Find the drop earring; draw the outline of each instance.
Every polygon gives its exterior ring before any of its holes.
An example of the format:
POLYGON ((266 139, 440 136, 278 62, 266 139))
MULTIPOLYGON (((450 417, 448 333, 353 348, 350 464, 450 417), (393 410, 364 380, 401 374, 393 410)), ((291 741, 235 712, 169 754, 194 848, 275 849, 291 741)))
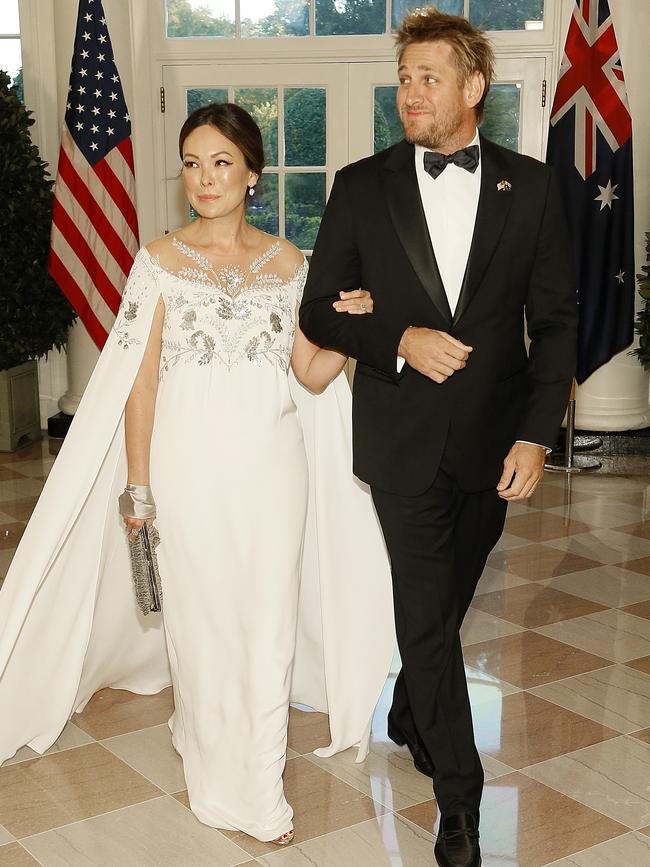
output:
POLYGON ((249 187, 248 192, 249 196, 251 196, 251 197, 255 195, 255 187, 253 186, 251 187, 249 187))

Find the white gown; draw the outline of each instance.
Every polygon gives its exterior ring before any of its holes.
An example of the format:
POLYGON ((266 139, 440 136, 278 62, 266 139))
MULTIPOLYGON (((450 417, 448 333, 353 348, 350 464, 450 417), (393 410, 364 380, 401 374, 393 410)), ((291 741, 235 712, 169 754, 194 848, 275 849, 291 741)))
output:
POLYGON ((292 810, 282 792, 289 701, 329 713, 332 744, 318 753, 326 756, 360 743, 359 761, 365 757, 371 717, 389 668, 394 641, 388 560, 368 492, 351 476, 350 393, 343 374, 319 397, 312 396, 293 379, 289 369, 296 310, 306 275, 306 263, 290 277, 273 273, 280 246, 277 242, 245 272, 235 267, 214 273, 197 250, 172 241, 185 265, 172 274, 143 248, 136 257, 117 320, 0 592, 0 762, 26 743, 41 753, 55 741, 72 712, 81 710, 97 689, 108 686, 151 694, 173 683, 175 710, 170 723, 174 746, 182 757, 191 807, 201 821, 218 828, 242 830, 262 840, 274 839, 292 826, 292 810), (163 616, 142 617, 134 603, 125 534, 117 510, 117 498, 127 480, 122 413, 145 347, 158 297, 162 296, 166 309, 150 464, 161 542, 158 553, 164 595, 163 616))

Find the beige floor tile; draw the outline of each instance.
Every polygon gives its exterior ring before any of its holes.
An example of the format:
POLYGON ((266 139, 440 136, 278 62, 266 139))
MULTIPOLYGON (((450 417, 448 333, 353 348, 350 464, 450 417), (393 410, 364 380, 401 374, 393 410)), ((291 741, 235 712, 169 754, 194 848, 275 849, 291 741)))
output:
POLYGON ((24 478, 29 475, 24 473, 18 472, 14 468, 8 467, 0 466, 0 482, 3 482, 20 478, 24 478))
MULTIPOLYGON (((92 738, 72 723, 68 723, 55 743, 43 755, 50 755, 94 742, 92 738)), ((17 752, 13 758, 6 760, 2 766, 3 767, 27 760, 38 758, 40 755, 28 747, 24 747, 17 752)))
POLYGON ((601 654, 617 662, 623 662, 650 654, 650 621, 631 615, 619 610, 610 609, 568 621, 560 622, 535 629, 538 633, 572 645, 588 652, 601 654))
POLYGON ((428 799, 432 797, 432 783, 430 779, 415 770, 411 756, 406 747, 400 748, 390 742, 374 741, 371 745, 371 750, 365 761, 359 764, 355 762, 358 749, 354 748, 326 759, 311 755, 307 756, 310 761, 362 792, 367 796, 393 810, 397 810, 428 799))
POLYGON ((545 585, 610 607, 619 607, 650 599, 650 582, 647 577, 614 565, 607 565, 544 580, 545 585))
MULTIPOLYGON (((648 489, 648 480, 644 477, 633 477, 629 475, 617 476, 600 472, 596 474, 585 474, 581 476, 572 476, 572 488, 574 492, 584 493, 592 497, 603 496, 618 500, 622 496, 626 496, 634 492, 645 493, 648 489)), ((556 477, 561 482, 562 477, 556 477)))
POLYGON ((532 582, 525 585, 483 595, 473 600, 472 607, 521 626, 531 628, 604 610, 604 606, 579 597, 550 588, 538 582, 532 582))
POLYGON ((647 577, 650 576, 650 556, 645 556, 641 558, 632 559, 621 564, 622 567, 634 572, 638 573, 647 577))
POLYGON ((592 559, 603 564, 620 564, 650 555, 650 541, 613 530, 599 529, 589 533, 579 534, 565 538, 552 539, 547 545, 565 553, 592 559))
POLYGON ((589 501, 591 497, 585 493, 581 493, 571 490, 569 492, 565 485, 563 487, 547 484, 546 477, 527 502, 530 509, 548 509, 569 504, 576 504, 589 501))
POLYGON ((11 515, 14 520, 23 521, 28 521, 38 500, 38 496, 33 496, 29 497, 21 497, 17 499, 5 501, 2 505, 3 511, 11 515))
POLYGON ((440 817, 436 801, 432 798, 417 804, 403 809, 399 811, 399 815, 433 835, 437 835, 440 817))
POLYGON ((505 528, 506 532, 533 542, 542 542, 588 532, 590 528, 588 524, 568 517, 555 514, 551 511, 532 511, 524 515, 516 515, 506 521, 505 528))
POLYGON ((98 744, 91 744, 0 769, 0 823, 16 837, 20 838, 155 797, 161 793, 158 789, 98 744))
POLYGON ((480 753, 480 757, 483 768, 486 781, 490 781, 511 773, 515 770, 508 765, 484 753, 480 753))
MULTIPOLYGON (((385 813, 386 807, 373 801, 356 788, 347 784, 302 756, 287 763, 284 775, 284 787, 287 800, 294 810, 295 837, 292 846, 325 834, 342 829, 385 813)), ((278 850, 274 844, 261 842, 242 833, 223 831, 224 835, 251 855, 256 857, 278 850)))
POLYGON ((601 565, 597 559, 559 550, 547 544, 529 544, 522 547, 504 552, 494 552, 489 556, 487 565, 498 570, 506 571, 528 580, 536 581, 574 572, 583 571, 601 565))
POLYGON ((611 660, 585 652, 566 643, 554 640, 530 631, 524 631, 517 634, 465 647, 463 651, 466 666, 524 689, 611 665, 611 660))
POLYGON ((627 533, 630 535, 639 536, 650 541, 650 522, 648 518, 650 515, 650 509, 646 507, 646 509, 641 509, 640 512, 645 512, 637 522, 624 526, 620 526, 616 528, 619 532, 627 533))
POLYGON ((520 691, 519 687, 499 679, 478 668, 473 668, 466 665, 465 670, 468 686, 470 701, 473 708, 477 708, 484 703, 502 699, 503 697, 520 691))
POLYGON ((483 612, 474 608, 470 608, 461 627, 461 643, 463 647, 483 642, 489 639, 510 635, 521 632, 522 628, 499 618, 483 612))
POLYGON ((328 716, 322 713, 302 711, 290 706, 288 730, 288 746, 297 753, 301 755, 331 744, 328 716))
POLYGON ((596 846, 553 863, 553 867, 639 867, 650 864, 650 839, 638 832, 631 832, 600 844, 596 846))
POLYGON ((650 744, 650 728, 645 728, 645 729, 637 731, 630 733, 630 736, 638 739, 646 743, 650 744))
POLYGON ((569 516, 574 520, 582 522, 591 527, 600 528, 614 528, 621 532, 627 532, 623 527, 637 524, 642 519, 642 508, 628 504, 614 502, 606 498, 599 498, 590 502, 572 503, 570 507, 560 506, 549 509, 547 513, 562 517, 569 516))
POLYGON ((101 741, 102 745, 157 786, 167 793, 178 792, 186 788, 182 760, 172 746, 170 729, 167 724, 163 724, 101 741))
POLYGON ((0 577, 4 578, 6 575, 16 549, 0 549, 0 577))
POLYGON ((14 522, 12 523, 4 524, 0 526, 0 549, 4 550, 8 549, 15 550, 21 538, 25 528, 25 524, 21 522, 14 522))
POLYGON ((259 863, 268 867, 432 867, 433 859, 432 853, 433 841, 432 835, 394 814, 390 813, 385 815, 298 845, 292 845, 288 850, 258 858, 259 863))
POLYGON ((479 596, 488 593, 507 589, 514 587, 526 585, 528 581, 513 574, 486 566, 479 581, 476 589, 475 596, 479 596))
POLYGON ((632 829, 637 829, 650 823, 650 745, 628 736, 621 736, 550 760, 525 769, 527 775, 595 809, 632 829))
POLYGON ((495 552, 506 551, 517 548, 520 548, 528 544, 528 540, 526 538, 509 533, 505 530, 494 547, 495 552))
POLYGON ((622 665, 616 665, 534 688, 530 691, 539 697, 571 710, 608 727, 623 733, 629 733, 637 730, 650 721, 650 676, 641 672, 622 665))
POLYGON ((39 863, 18 843, 14 843, 0 847, 0 867, 36 867, 39 863))
POLYGON ((7 829, 0 825, 0 846, 8 843, 14 841, 14 836, 7 831, 7 829))
POLYGON ((9 505, 10 501, 22 499, 29 497, 38 497, 43 487, 43 482, 30 478, 20 478, 3 482, 0 488, 0 502, 4 511, 12 515, 12 510, 9 505))
POLYGON ((637 659, 628 661, 625 663, 627 666, 643 672, 650 675, 650 655, 643 657, 637 659))
POLYGON ((473 714, 476 742, 478 749, 515 769, 519 769, 574 750, 618 736, 617 732, 570 711, 525 692, 505 697, 501 702, 481 705, 473 714))
POLYGON ((219 832, 200 823, 195 817, 172 798, 163 797, 25 839, 22 844, 46 867, 87 867, 91 865, 104 865, 112 867, 201 867, 228 867, 244 863, 248 856, 219 832))
POLYGON ((48 475, 54 463, 54 457, 44 457, 40 459, 21 461, 19 465, 14 464, 12 469, 18 470, 23 476, 40 479, 48 475))
POLYGON ((628 613, 638 617, 642 617, 646 619, 650 619, 650 600, 646 600, 646 601, 627 606, 623 610, 628 613))
MULTIPOLYGON (((486 784, 481 805, 481 848, 484 867, 504 867, 511 864, 520 867, 541 867, 569 853, 624 833, 627 829, 596 812, 545 786, 535 782, 520 773, 513 773, 486 784)), ((430 829, 436 817, 435 802, 431 802, 399 812, 417 825, 430 829)))
POLYGON ((97 740, 116 736, 167 722, 173 711, 173 697, 171 687, 153 695, 138 695, 124 690, 104 689, 97 692, 86 706, 83 713, 74 715, 72 722, 97 740))

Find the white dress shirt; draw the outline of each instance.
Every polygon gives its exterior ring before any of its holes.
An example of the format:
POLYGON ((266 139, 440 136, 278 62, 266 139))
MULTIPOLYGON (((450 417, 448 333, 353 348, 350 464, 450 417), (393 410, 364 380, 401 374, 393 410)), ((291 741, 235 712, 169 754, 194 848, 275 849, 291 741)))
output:
MULTIPOLYGON (((452 314, 455 312, 464 278, 474 231, 480 191, 481 173, 481 162, 473 173, 452 163, 447 165, 435 180, 424 168, 424 155, 427 149, 416 144, 415 149, 415 163, 417 180, 428 229, 441 278, 452 314)), ((479 136, 477 131, 470 145, 479 145, 479 136)))

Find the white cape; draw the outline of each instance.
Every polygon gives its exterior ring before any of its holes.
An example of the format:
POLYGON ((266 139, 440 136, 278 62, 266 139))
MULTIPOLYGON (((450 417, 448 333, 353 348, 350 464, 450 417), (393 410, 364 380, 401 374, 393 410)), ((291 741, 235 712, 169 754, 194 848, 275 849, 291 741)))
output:
MULTIPOLYGON (((143 298, 141 314, 128 333, 130 349, 124 352, 121 335, 112 331, 0 591, 0 763, 26 744, 41 754, 52 745, 75 710, 80 712, 96 691, 106 686, 152 695, 172 683, 160 615, 141 616, 136 606, 131 583, 128 544, 117 517, 117 497, 126 482, 124 407, 140 364, 158 296, 143 298)), ((329 715, 331 745, 315 752, 326 757, 359 743, 358 762, 367 754, 371 717, 388 673, 395 642, 388 558, 368 490, 352 476, 351 433, 351 393, 343 373, 321 396, 314 397, 292 379, 291 387, 303 428, 309 467, 309 501, 302 570, 296 655, 291 700, 329 715)))

